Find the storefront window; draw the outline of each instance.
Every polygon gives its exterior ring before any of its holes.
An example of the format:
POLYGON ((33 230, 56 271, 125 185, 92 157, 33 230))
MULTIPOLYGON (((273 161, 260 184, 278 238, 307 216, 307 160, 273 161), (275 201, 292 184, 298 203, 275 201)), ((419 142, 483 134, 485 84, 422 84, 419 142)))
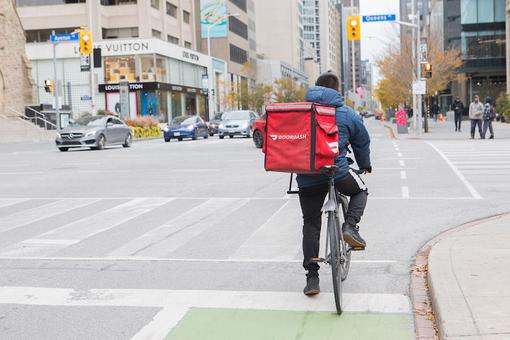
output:
POLYGON ((156 60, 156 80, 162 82, 168 82, 167 75, 166 59, 163 57, 157 57, 156 60))
POLYGON ((123 57, 104 57, 105 71, 105 77, 107 83, 117 83, 120 81, 137 81, 136 72, 135 60, 134 56, 127 56, 123 57))
POLYGON ((174 118, 182 115, 182 104, 181 93, 177 92, 172 92, 171 97, 171 109, 172 119, 174 118))
POLYGON ((185 105, 186 115, 197 115, 196 95, 194 94, 186 94, 185 101, 185 105))
POLYGON ((169 67, 170 79, 170 83, 175 84, 182 85, 182 81, 181 72, 182 63, 180 61, 173 59, 169 59, 169 67))
POLYGON ((141 73, 140 81, 147 82, 155 81, 156 79, 156 75, 154 61, 154 56, 152 55, 141 55, 140 57, 141 73))
POLYGON ((159 122, 168 122, 169 109, 168 106, 168 91, 158 91, 159 103, 159 111, 157 117, 159 122))
POLYGON ((157 116, 158 112, 158 105, 157 95, 155 91, 142 91, 140 92, 141 98, 141 115, 144 116, 157 116))
POLYGON ((462 58, 465 59, 492 58, 504 58, 506 54, 505 31, 482 31, 478 32, 462 32, 462 58))

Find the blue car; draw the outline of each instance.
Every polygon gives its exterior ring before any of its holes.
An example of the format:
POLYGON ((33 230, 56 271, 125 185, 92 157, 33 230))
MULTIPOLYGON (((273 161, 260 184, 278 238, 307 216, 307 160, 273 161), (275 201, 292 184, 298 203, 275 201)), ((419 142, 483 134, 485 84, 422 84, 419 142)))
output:
POLYGON ((173 119, 174 120, 163 129, 164 133, 164 138, 165 142, 170 142, 171 139, 176 139, 181 141, 185 138, 190 138, 194 140, 200 137, 206 139, 209 137, 207 124, 198 116, 180 116, 173 119))

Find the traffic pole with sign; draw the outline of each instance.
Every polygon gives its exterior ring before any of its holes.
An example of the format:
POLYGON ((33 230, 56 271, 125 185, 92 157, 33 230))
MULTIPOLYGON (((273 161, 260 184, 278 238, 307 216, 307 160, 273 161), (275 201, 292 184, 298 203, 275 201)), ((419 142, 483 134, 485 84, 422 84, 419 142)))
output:
MULTIPOLYGON (((59 94, 58 81, 57 75, 57 71, 56 52, 56 47, 58 43, 55 41, 53 44, 53 60, 54 78, 53 82, 54 86, 54 100, 55 104, 56 124, 56 129, 59 130, 61 125, 60 123, 60 119, 59 98, 58 99, 59 94)), ((53 29, 52 34, 52 36, 55 36, 55 32, 53 29)))

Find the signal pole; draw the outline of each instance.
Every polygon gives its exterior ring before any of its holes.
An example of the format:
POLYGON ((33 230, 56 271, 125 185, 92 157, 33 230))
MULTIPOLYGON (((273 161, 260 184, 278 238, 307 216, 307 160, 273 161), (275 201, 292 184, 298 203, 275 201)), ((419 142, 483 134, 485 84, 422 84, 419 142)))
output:
MULTIPOLYGON (((357 93, 356 92, 356 80, 355 61, 355 42, 353 39, 351 42, 351 49, 352 69, 352 78, 353 90, 353 94, 357 93)), ((356 15, 358 14, 356 10, 354 8, 354 0, 351 0, 351 5, 352 15, 356 15)))
MULTIPOLYGON (((58 42, 54 42, 53 45, 53 59, 54 81, 54 100, 55 104, 56 122, 56 127, 58 131, 60 128, 60 119, 59 98, 59 90, 57 74, 56 50, 57 43, 58 42)), ((55 31, 53 29, 52 31, 52 35, 55 35, 55 31)))
MULTIPOLYGON (((94 59, 94 55, 93 50, 92 52, 89 57, 90 65, 90 73, 89 75, 90 79, 89 84, 90 82, 91 109, 91 113, 92 115, 96 115, 96 111, 95 102, 96 104, 95 95, 95 80, 94 59)), ((89 31, 91 32, 92 48, 93 49, 93 43, 94 39, 93 34, 93 25, 92 4, 93 0, 87 0, 88 5, 89 23, 89 31)))

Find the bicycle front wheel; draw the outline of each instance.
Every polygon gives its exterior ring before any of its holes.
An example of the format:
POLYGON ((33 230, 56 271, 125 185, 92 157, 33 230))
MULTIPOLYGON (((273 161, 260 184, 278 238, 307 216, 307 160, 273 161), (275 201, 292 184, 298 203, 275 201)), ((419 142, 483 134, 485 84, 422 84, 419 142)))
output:
POLYGON ((334 295, 337 314, 341 315, 343 310, 342 303, 342 260, 340 233, 339 222, 338 224, 337 218, 334 212, 328 212, 328 227, 330 246, 331 250, 330 263, 332 270, 332 274, 334 295))

